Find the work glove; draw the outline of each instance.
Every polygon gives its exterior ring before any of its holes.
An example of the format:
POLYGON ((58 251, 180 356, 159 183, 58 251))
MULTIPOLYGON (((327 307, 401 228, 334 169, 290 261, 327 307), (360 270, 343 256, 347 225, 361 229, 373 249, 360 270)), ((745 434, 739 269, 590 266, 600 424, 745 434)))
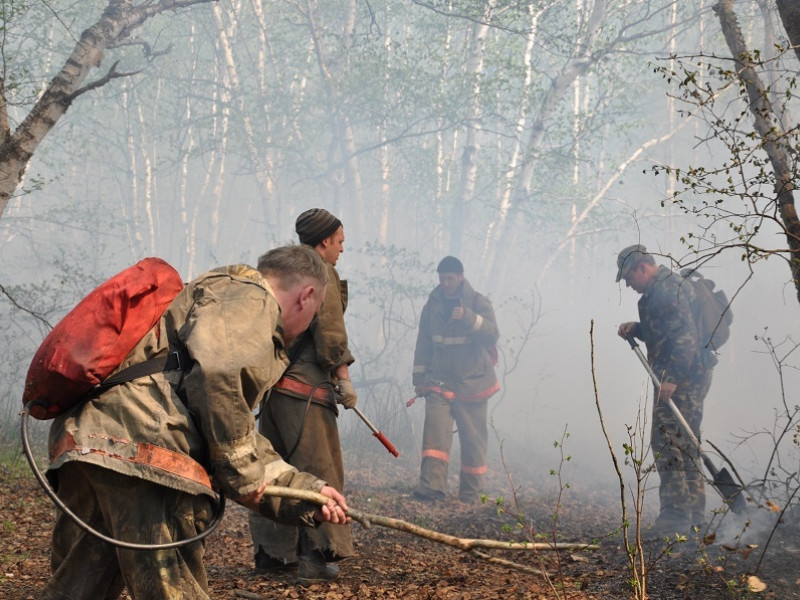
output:
POLYGON ((339 379, 338 386, 339 384, 340 393, 337 398, 338 403, 348 409, 354 408, 356 406, 357 396, 353 385, 350 379, 339 379))

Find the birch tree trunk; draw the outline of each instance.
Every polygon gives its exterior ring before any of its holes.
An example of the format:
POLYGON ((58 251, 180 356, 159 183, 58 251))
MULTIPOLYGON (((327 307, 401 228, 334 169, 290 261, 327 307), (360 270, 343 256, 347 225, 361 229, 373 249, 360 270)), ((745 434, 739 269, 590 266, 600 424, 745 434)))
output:
POLYGON ((80 39, 59 72, 51 81, 31 110, 15 130, 11 131, 7 108, 6 88, 0 79, 0 177, 0 219, 3 214, 10 198, 22 181, 27 167, 36 149, 76 98, 87 91, 106 84, 112 79, 121 76, 113 65, 104 77, 87 85, 83 84, 92 68, 99 67, 107 49, 130 36, 132 32, 152 17, 168 10, 179 10, 197 4, 207 3, 213 0, 166 0, 145 3, 135 6, 124 0, 111 0, 98 21, 83 32, 80 39))
MULTIPOLYGON (((179 216, 183 232, 183 247, 191 266, 196 262, 196 240, 189 223, 193 222, 190 214, 189 199, 190 167, 190 160, 196 145, 196 135, 193 120, 193 105, 191 99, 192 95, 187 91, 183 100, 183 113, 181 117, 181 122, 185 123, 186 130, 182 137, 185 141, 181 151, 178 174, 179 180, 179 199, 180 211, 179 216)), ((193 23, 190 27, 189 42, 190 54, 194 57, 191 68, 193 73, 197 73, 197 54, 195 50, 195 26, 193 23)))
POLYGON ((470 83, 470 108, 467 116, 461 162, 459 197, 451 207, 450 252, 458 256, 461 252, 464 232, 468 230, 470 221, 469 217, 476 187, 478 164, 477 157, 480 149, 481 113, 481 83, 483 72, 485 45, 492 13, 497 0, 487 0, 481 21, 474 24, 468 52, 465 63, 465 77, 470 83))
MULTIPOLYGON (((764 26, 764 36, 762 56, 764 62, 773 63, 779 61, 778 44, 773 13, 774 5, 774 0, 757 0, 757 4, 761 13, 764 26)), ((790 112, 781 99, 786 93, 777 69, 767 69, 764 74, 766 78, 766 85, 769 90, 771 104, 782 129, 786 131, 790 130, 792 121, 790 112)))
MULTIPOLYGON (((277 222, 277 214, 270 214, 268 208, 272 203, 272 192, 274 188, 274 179, 272 171, 264 160, 265 154, 263 142, 258 139, 251 114, 257 114, 259 110, 250 108, 247 102, 248 95, 242 84, 242 77, 239 72, 248 72, 246 65, 239 67, 233 48, 233 42, 241 33, 237 18, 225 19, 227 13, 218 5, 213 5, 212 12, 215 23, 219 31, 219 40, 220 60, 224 67, 228 100, 235 106, 243 132, 243 147, 256 179, 260 205, 268 222, 277 222)), ((260 27, 261 48, 266 47, 266 29, 260 27)), ((267 91, 264 78, 260 77, 261 98, 266 97, 267 91)), ((244 7, 238 2, 230 14, 237 15, 242 13, 244 7)), ((257 74, 263 74, 263 63, 258 60, 253 70, 257 74)), ((263 11, 259 18, 263 19, 263 11)))
POLYGON ((484 240, 481 264, 483 265, 482 279, 486 280, 493 267, 498 242, 495 238, 495 231, 505 223, 512 206, 512 197, 516 175, 523 156, 524 145, 522 141, 527 122, 528 113, 530 109, 531 87, 533 80, 532 58, 536 37, 538 33, 538 22, 541 15, 548 6, 543 7, 539 10, 534 10, 533 5, 528 4, 529 15, 528 28, 522 61, 524 75, 514 131, 514 140, 509 159, 502 180, 503 185, 499 207, 496 218, 490 223, 484 240))
MULTIPOLYGON (((458 145, 459 135, 458 128, 453 128, 452 133, 447 134, 444 117, 440 117, 437 122, 436 135, 436 161, 435 165, 436 173, 436 183, 433 212, 433 230, 431 234, 432 245, 439 250, 444 247, 444 233, 440 224, 445 222, 444 207, 444 199, 449 196, 452 186, 454 155, 455 149, 458 145)), ((439 97, 445 97, 445 83, 447 79, 447 74, 452 65, 452 56, 453 37, 452 26, 449 20, 446 25, 443 43, 443 59, 440 66, 440 75, 438 93, 439 97)), ((416 210, 418 214, 428 214, 426 208, 416 210)))
POLYGON ((713 7, 719 18, 723 34, 736 63, 738 76, 748 93, 750 110, 754 116, 754 126, 762 141, 763 147, 769 158, 775 177, 775 189, 780 218, 783 225, 788 244, 789 264, 792 277, 797 292, 798 302, 800 302, 800 221, 797 214, 793 192, 795 188, 792 177, 791 156, 787 145, 785 132, 780 128, 778 119, 769 100, 768 92, 763 84, 749 55, 733 6, 733 0, 722 0, 713 7))
POLYGON ((304 13, 313 43, 318 66, 327 100, 332 138, 329 157, 329 170, 335 194, 333 210, 338 213, 341 209, 343 192, 348 195, 348 201, 359 207, 363 207, 363 198, 361 181, 355 147, 355 137, 347 115, 344 111, 337 85, 338 80, 347 65, 355 19, 355 0, 346 0, 345 5, 344 26, 341 35, 343 42, 338 64, 334 65, 324 46, 315 11, 310 0, 305 0, 304 13), (338 181, 335 172, 340 172, 343 177, 338 181))
MULTIPOLYGON (((389 239, 389 224, 391 216, 391 187, 390 183, 391 177, 390 152, 387 142, 387 117, 383 117, 379 125, 378 138, 381 144, 380 153, 380 217, 377 235, 379 243, 386 245, 389 239)), ((390 75, 393 61, 392 46, 393 40, 391 31, 391 2, 386 7, 386 19, 384 25, 384 40, 383 47, 385 55, 384 66, 385 71, 383 85, 383 94, 384 102, 388 104, 390 93, 390 75)))
POLYGON ((530 200, 531 189, 536 165, 535 158, 546 131, 546 124, 557 109, 561 101, 571 88, 575 80, 587 71, 592 64, 592 49, 603 22, 607 0, 594 0, 590 16, 587 21, 585 34, 581 37, 573 55, 565 63, 554 79, 539 106, 536 118, 531 126, 525 151, 525 157, 519 175, 515 181, 508 212, 496 231, 494 250, 491 287, 495 287, 505 279, 510 261, 495 261, 494 256, 503 256, 507 253, 512 253, 517 246, 517 239, 522 228, 518 222, 520 205, 530 200))
MULTIPOLYGON (((270 113, 269 103, 262 101, 260 109, 263 113, 263 118, 267 128, 266 143, 259 144, 262 148, 260 157, 262 170, 258 174, 258 180, 262 197, 262 207, 265 223, 277 223, 282 211, 277 194, 277 187, 274 160, 272 152, 272 133, 270 129, 270 113)), ((267 79, 267 49, 271 46, 267 34, 269 26, 262 0, 253 0, 252 4, 255 16, 259 25, 257 29, 259 40, 257 51, 257 77, 259 94, 260 98, 267 98, 270 90, 267 79)), ((277 237, 270 242, 277 243, 277 237)), ((276 70, 280 78, 279 69, 276 70)))

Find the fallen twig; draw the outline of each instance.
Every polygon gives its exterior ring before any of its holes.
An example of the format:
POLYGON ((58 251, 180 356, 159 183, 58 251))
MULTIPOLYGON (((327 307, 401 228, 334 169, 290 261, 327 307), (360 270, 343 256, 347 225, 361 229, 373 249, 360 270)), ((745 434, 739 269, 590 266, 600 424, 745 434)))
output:
POLYGON ((267 600, 267 597, 262 595, 238 589, 234 591, 234 595, 237 597, 243 598, 247 600, 267 600))
POLYGON ((511 561, 489 555, 485 553, 475 550, 471 553, 491 563, 498 564, 533 574, 543 576, 548 578, 552 576, 550 573, 511 561))

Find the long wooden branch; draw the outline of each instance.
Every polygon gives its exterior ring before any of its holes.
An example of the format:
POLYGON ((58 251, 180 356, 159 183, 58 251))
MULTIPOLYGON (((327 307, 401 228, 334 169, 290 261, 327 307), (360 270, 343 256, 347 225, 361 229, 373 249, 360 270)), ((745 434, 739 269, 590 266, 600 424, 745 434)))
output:
MULTIPOLYGON (((586 543, 548 543, 514 542, 498 540, 463 538, 435 531, 398 519, 367 513, 351 508, 346 512, 352 519, 362 524, 367 529, 373 524, 398 530, 465 551, 473 551, 478 548, 491 549, 552 551, 565 550, 570 551, 599 549, 598 545, 586 543)), ((276 486, 266 486, 265 495, 298 499, 322 506, 330 500, 325 496, 319 493, 276 486)), ((517 565, 523 570, 529 570, 529 566, 517 565)), ((487 556, 479 553, 474 554, 481 556, 487 556)), ((512 565, 517 563, 508 563, 512 565)))

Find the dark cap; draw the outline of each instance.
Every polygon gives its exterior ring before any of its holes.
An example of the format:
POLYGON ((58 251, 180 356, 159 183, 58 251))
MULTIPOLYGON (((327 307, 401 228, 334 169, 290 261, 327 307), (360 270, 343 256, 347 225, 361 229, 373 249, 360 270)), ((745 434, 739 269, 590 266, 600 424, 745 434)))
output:
POLYGON ((295 229, 301 243, 314 247, 337 231, 342 225, 341 221, 325 209, 319 208, 314 208, 306 211, 299 215, 296 221, 295 229))
POLYGON ((447 256, 441 260, 437 268, 437 273, 450 273, 463 274, 463 265, 458 258, 451 256, 447 256))
POLYGON ((616 277, 616 282, 618 282, 626 276, 628 272, 641 262, 647 254, 645 246, 639 244, 625 247, 618 255, 617 260, 618 271, 616 277))

